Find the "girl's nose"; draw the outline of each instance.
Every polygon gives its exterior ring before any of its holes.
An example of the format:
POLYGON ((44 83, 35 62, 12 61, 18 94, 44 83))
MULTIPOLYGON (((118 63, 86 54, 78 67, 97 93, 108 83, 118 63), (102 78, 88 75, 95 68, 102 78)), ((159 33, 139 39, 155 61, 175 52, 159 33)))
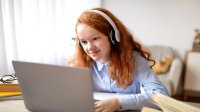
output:
POLYGON ((92 49, 94 46, 92 42, 89 42, 87 46, 88 49, 92 49))

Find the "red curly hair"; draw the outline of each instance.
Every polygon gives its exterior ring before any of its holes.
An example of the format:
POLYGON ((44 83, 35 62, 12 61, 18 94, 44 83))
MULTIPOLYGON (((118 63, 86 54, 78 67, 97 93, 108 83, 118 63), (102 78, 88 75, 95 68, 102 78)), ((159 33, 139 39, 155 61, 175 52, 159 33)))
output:
MULTIPOLYGON (((140 53, 143 58, 154 63, 150 66, 152 67, 155 63, 150 57, 150 53, 142 47, 142 46, 139 42, 135 41, 132 35, 127 29, 112 13, 107 10, 103 8, 96 8, 92 10, 98 10, 108 15, 114 22, 119 30, 120 36, 120 42, 116 44, 111 44, 111 51, 109 59, 109 72, 112 79, 116 81, 117 85, 117 86, 126 88, 127 87, 134 81, 133 77, 134 73, 134 65, 135 59, 134 61, 133 55, 134 51, 136 51, 140 53)), ((98 14, 90 11, 84 11, 79 17, 76 24, 75 31, 77 31, 77 26, 80 24, 85 24, 99 31, 103 34, 108 36, 109 37, 110 32, 113 28, 112 27, 105 18, 98 14)), ((79 45, 78 38, 76 40, 76 49, 75 56, 72 62, 74 66, 79 67, 90 67, 93 62, 92 58, 89 57, 79 45)), ((110 42, 112 41, 109 38, 110 42)))

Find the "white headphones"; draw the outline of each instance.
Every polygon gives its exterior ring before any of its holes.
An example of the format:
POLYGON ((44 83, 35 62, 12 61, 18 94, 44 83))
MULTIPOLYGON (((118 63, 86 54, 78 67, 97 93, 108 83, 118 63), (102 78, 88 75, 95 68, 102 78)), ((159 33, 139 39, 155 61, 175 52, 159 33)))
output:
POLYGON ((113 28, 114 30, 115 35, 114 38, 115 36, 114 40, 112 35, 111 37, 112 34, 113 36, 113 31, 111 31, 111 32, 110 37, 113 44, 117 43, 114 41, 120 42, 120 36, 119 31, 117 27, 110 17, 106 14, 105 13, 98 10, 87 10, 90 12, 94 12, 104 17, 110 24, 113 28))

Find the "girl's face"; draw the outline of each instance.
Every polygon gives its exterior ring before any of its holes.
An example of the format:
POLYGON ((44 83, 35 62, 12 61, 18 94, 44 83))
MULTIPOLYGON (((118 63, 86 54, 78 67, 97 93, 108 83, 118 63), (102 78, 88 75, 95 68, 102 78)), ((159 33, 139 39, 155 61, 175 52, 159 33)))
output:
POLYGON ((109 59, 110 52, 111 50, 111 46, 109 41, 108 36, 107 36, 96 30, 85 24, 79 24, 77 27, 77 35, 84 50, 86 52, 88 56, 90 56, 93 60, 103 62, 101 63, 106 63, 109 59))

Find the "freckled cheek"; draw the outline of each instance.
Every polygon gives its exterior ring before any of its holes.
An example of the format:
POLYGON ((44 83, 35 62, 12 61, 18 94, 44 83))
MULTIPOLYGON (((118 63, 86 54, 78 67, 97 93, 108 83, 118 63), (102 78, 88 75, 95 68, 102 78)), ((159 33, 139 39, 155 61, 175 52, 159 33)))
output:
POLYGON ((102 48, 104 45, 104 43, 96 43, 93 45, 97 48, 102 48))

